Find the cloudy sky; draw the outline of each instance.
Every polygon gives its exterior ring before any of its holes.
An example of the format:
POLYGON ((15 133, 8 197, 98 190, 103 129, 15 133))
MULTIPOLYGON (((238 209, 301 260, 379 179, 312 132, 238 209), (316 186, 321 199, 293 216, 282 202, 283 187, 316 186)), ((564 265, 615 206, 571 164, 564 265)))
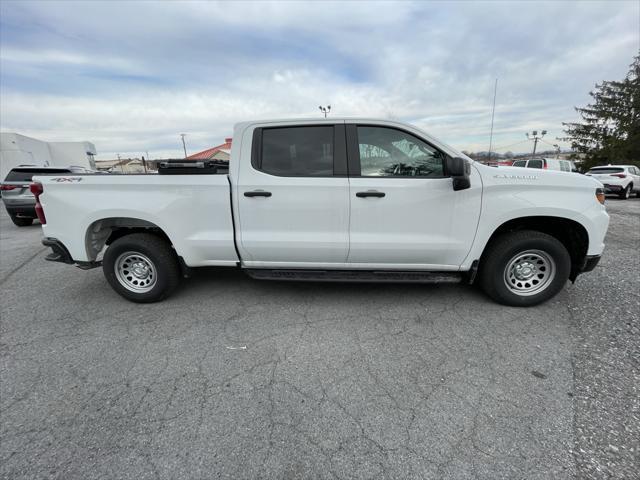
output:
POLYGON ((220 143, 231 134, 233 122, 257 118, 318 117, 318 104, 332 104, 331 115, 394 118, 412 122, 461 150, 488 150, 494 80, 499 77, 494 136, 498 151, 527 151, 526 130, 547 129, 551 144, 562 131, 561 122, 577 119, 573 107, 585 104, 596 81, 623 78, 640 47, 640 1, 506 2, 294 2, 114 1, 0 1, 0 126, 3 131, 13 131, 47 140, 94 141, 101 159, 150 153, 152 158, 181 155, 180 132, 186 132, 189 154, 220 143))

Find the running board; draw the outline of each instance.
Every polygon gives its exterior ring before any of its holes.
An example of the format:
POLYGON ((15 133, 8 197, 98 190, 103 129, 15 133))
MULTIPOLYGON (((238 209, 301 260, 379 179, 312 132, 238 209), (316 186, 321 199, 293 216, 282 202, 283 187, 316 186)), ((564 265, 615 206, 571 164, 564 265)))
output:
POLYGON ((458 283, 462 281, 463 277, 461 273, 457 272, 400 271, 378 271, 356 270, 318 270, 296 269, 248 269, 244 271, 252 278, 262 280, 299 281, 363 282, 386 282, 427 283, 458 283))

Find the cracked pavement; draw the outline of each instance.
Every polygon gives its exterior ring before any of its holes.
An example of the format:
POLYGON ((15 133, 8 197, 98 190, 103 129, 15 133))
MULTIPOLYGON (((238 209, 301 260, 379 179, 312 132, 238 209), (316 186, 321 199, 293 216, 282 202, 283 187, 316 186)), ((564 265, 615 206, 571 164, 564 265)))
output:
POLYGON ((5 478, 130 478, 134 479, 221 478, 631 478, 637 474, 640 431, 639 387, 640 237, 640 200, 606 202, 612 219, 605 255, 597 270, 580 278, 550 302, 536 308, 520 309, 495 305, 476 289, 458 285, 347 284, 264 282, 252 280, 235 270, 201 269, 172 298, 160 304, 136 305, 123 300, 108 287, 100 269, 86 271, 44 261, 40 227, 14 228, 3 208, 0 217, 0 283, 2 290, 0 337, 0 477, 5 478))

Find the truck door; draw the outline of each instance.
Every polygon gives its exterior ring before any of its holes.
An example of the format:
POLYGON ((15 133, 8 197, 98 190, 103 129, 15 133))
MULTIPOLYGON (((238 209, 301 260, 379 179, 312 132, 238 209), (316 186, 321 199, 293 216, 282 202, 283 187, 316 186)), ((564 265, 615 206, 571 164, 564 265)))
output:
POLYGON ((346 145, 344 123, 324 123, 317 124, 265 127, 256 128, 252 133, 251 163, 242 159, 237 189, 239 212, 239 249, 245 265, 256 267, 304 267, 327 266, 346 263, 349 245, 349 191, 346 160, 346 145))
POLYGON ((482 189, 479 175, 472 167, 471 188, 457 191, 452 189, 452 180, 444 169, 445 153, 419 137, 405 130, 379 125, 366 125, 346 124, 350 176, 350 193, 351 207, 349 264, 371 264, 373 268, 444 270, 457 270, 472 246, 480 214, 482 189))

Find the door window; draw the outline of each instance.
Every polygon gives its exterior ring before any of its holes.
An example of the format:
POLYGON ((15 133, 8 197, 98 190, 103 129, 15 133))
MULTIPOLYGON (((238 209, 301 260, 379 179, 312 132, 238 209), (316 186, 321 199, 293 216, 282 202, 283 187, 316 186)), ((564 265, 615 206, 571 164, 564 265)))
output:
POLYGON ((444 177, 444 154, 420 139, 406 132, 391 128, 372 126, 357 126, 361 175, 362 177, 444 177))
POLYGON ((526 165, 526 160, 518 160, 514 162, 513 162, 512 166, 517 167, 525 167, 526 165))
POLYGON ((301 176, 312 177, 333 175, 334 153, 334 126, 309 126, 302 127, 265 128, 262 133, 261 153, 258 168, 266 173, 281 176, 301 176))

